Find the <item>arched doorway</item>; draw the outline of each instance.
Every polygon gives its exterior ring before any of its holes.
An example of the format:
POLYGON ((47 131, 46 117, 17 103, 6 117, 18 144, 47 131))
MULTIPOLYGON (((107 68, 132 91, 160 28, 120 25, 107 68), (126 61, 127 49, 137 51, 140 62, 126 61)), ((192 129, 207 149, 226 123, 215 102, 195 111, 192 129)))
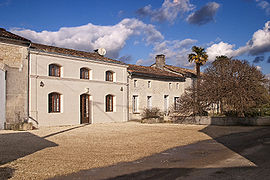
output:
POLYGON ((90 96, 87 94, 84 94, 80 95, 80 123, 82 124, 86 123, 90 123, 90 96))

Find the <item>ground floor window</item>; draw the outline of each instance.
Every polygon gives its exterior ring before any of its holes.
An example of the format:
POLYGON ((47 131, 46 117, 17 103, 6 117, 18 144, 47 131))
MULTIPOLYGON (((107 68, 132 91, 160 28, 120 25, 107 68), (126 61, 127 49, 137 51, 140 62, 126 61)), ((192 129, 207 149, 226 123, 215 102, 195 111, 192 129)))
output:
POLYGON ((54 93, 50 93, 48 98, 49 100, 48 105, 49 103, 49 113, 55 113, 60 112, 61 100, 61 95, 59 93, 53 92, 54 93))
POLYGON ((106 98, 106 112, 113 112, 113 95, 107 95, 106 98))
POLYGON ((152 108, 152 96, 147 96, 147 108, 150 109, 152 108))
POLYGON ((179 102, 179 97, 174 97, 174 109, 175 111, 179 110, 179 103, 178 100, 179 102))
POLYGON ((133 100, 132 98, 133 106, 133 112, 136 113, 138 112, 138 95, 133 95, 133 100))

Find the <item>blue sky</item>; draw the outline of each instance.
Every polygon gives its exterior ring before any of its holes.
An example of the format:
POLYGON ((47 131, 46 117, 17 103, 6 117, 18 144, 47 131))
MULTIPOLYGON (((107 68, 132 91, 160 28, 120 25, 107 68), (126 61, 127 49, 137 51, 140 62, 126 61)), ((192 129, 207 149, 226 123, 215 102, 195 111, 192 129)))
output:
POLYGON ((48 0, 44 1, 34 0, 0 0, 0 27, 1 27, 32 40, 33 42, 88 51, 103 47, 107 50, 106 56, 124 61, 133 64, 149 65, 153 63, 155 55, 165 53, 167 63, 173 65, 192 68, 192 64, 188 64, 187 55, 190 52, 193 45, 204 47, 209 55, 210 63, 216 55, 224 55, 241 59, 245 59, 259 68, 266 74, 270 74, 270 2, 267 0, 228 0, 224 1, 218 0, 213 1, 203 0, 138 0, 134 1, 118 0, 91 0, 87 1, 79 0, 48 0))

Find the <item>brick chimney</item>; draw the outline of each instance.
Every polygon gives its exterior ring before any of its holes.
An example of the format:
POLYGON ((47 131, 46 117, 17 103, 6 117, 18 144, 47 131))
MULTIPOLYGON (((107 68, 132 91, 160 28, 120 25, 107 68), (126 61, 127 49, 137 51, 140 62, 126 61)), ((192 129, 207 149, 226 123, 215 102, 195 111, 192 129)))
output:
POLYGON ((165 64, 165 55, 163 54, 159 54, 161 55, 156 55, 156 67, 160 68, 164 68, 165 64))

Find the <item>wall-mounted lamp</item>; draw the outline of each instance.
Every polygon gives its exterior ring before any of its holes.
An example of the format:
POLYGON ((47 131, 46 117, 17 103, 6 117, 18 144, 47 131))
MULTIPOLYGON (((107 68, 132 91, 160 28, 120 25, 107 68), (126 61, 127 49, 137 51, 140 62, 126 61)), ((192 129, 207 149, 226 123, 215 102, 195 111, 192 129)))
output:
POLYGON ((40 87, 44 87, 45 84, 41 81, 40 83, 40 87))
POLYGON ((88 92, 89 94, 89 88, 85 88, 87 94, 88 92))
POLYGON ((122 88, 121 86, 120 91, 123 91, 123 87, 122 88))

